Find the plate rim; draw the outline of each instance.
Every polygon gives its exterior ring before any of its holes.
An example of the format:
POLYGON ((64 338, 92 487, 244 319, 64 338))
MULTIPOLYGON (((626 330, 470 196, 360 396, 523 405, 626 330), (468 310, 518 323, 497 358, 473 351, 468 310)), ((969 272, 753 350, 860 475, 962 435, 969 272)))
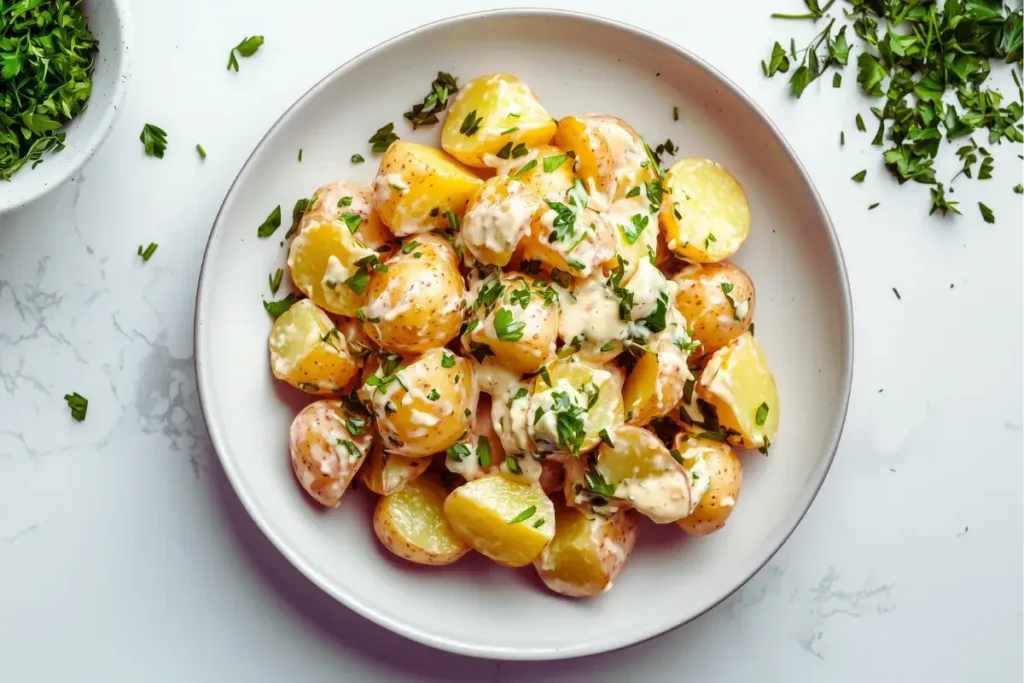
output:
POLYGON ((210 230, 200 267, 193 321, 193 356, 199 403, 212 445, 235 494, 254 523, 301 574, 342 605, 387 630, 424 645, 452 653, 484 659, 534 661, 569 659, 619 650, 642 643, 674 630, 704 615, 739 590, 773 558, 795 531, 816 499, 836 457, 847 418, 852 386, 854 359, 854 319, 849 277, 844 256, 835 226, 809 173, 781 131, 756 101, 719 70, 690 50, 659 35, 622 21, 578 11, 519 7, 470 12, 447 17, 409 29, 363 51, 331 70, 296 99, 269 128, 246 158, 227 191, 210 230), (557 17, 622 31, 632 39, 652 42, 710 74, 733 95, 742 100, 765 125, 808 185, 816 208, 825 224, 827 242, 838 265, 841 295, 842 343, 841 394, 828 433, 827 457, 813 485, 805 491, 781 526, 786 530, 776 541, 774 549, 735 586, 690 616, 674 624, 660 625, 635 637, 594 639, 569 648, 542 647, 525 650, 467 644, 421 630, 384 616, 354 596, 338 590, 280 537, 241 483, 238 470, 222 453, 226 448, 214 410, 205 398, 208 382, 200 349, 205 348, 207 334, 200 323, 205 309, 204 302, 210 295, 205 287, 210 250, 224 218, 225 207, 258 152, 300 105, 341 74, 417 35, 479 19, 502 17, 539 19, 557 17))

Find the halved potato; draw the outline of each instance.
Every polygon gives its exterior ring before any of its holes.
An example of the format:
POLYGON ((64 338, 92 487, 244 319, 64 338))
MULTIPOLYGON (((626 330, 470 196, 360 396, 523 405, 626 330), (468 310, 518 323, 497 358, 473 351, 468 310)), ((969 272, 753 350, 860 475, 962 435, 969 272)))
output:
POLYGON ((472 362, 444 349, 432 349, 419 356, 406 359, 396 367, 379 367, 358 390, 359 398, 372 409, 385 450, 411 457, 425 457, 441 452, 456 443, 469 426, 478 399, 472 362))
POLYGON ((671 304, 666 313, 666 329, 651 336, 646 346, 649 352, 642 353, 627 379, 623 391, 623 397, 626 413, 626 422, 641 427, 657 417, 668 415, 683 398, 686 382, 693 378, 687 365, 687 357, 693 345, 684 328, 685 321, 671 304))
POLYGON ((608 432, 608 437, 597 451, 590 456, 590 465, 584 476, 591 498, 605 499, 613 508, 633 508, 657 523, 671 523, 687 517, 691 510, 690 475, 656 436, 648 430, 628 425, 622 425, 608 432))
POLYGON ((755 288, 749 276, 740 268, 728 262, 707 265, 693 264, 682 269, 673 279, 677 286, 675 301, 677 307, 687 321, 693 338, 701 343, 696 355, 700 356, 712 353, 738 338, 748 329, 753 320, 756 306, 755 288))
POLYGON ((564 150, 552 145, 543 145, 531 149, 528 155, 515 160, 502 170, 509 176, 513 177, 529 187, 540 197, 550 199, 562 196, 575 185, 576 176, 573 170, 575 160, 564 150))
POLYGON ((697 386, 697 393, 716 409, 719 423, 729 442, 739 447, 762 449, 766 452, 778 429, 779 413, 779 400, 774 377, 758 342, 751 334, 746 333, 714 353, 701 373, 697 386))
POLYGON ((376 209, 382 221, 396 236, 403 237, 449 226, 449 211, 461 217, 470 198, 484 182, 472 170, 439 150, 422 144, 399 140, 391 144, 383 157, 373 185, 376 209))
POLYGON ((622 282, 631 278, 639 265, 644 261, 651 261, 651 255, 655 254, 654 265, 660 266, 657 257, 659 231, 658 216, 651 213, 646 186, 642 186, 638 195, 619 199, 613 202, 606 213, 607 220, 612 225, 617 244, 614 256, 604 264, 604 270, 610 272, 618 267, 618 259, 621 258, 624 271, 622 282))
POLYGON ((614 232, 604 215, 589 207, 581 209, 571 203, 546 200, 546 204, 538 209, 532 219, 530 232, 523 239, 523 258, 538 260, 550 267, 565 271, 576 277, 586 278, 614 255, 616 243, 614 232))
POLYGON ((359 471, 360 481, 369 489, 379 495, 388 496, 396 493, 424 473, 431 462, 429 458, 414 458, 392 453, 388 453, 384 450, 382 441, 378 439, 374 443, 369 457, 359 471))
POLYGON ((478 283, 473 291, 474 309, 467 331, 463 336, 463 343, 470 353, 493 354, 499 364, 519 374, 535 372, 554 358, 559 322, 558 293, 547 283, 519 273, 512 272, 492 276, 478 283))
POLYGON ((576 156, 576 172, 585 182, 592 193, 600 194, 608 201, 626 196, 634 187, 657 180, 658 174, 646 150, 643 140, 629 124, 615 117, 604 115, 567 116, 559 121, 555 140, 557 145, 573 151, 576 156))
POLYGON ((377 253, 360 243, 345 224, 336 221, 316 220, 306 226, 291 242, 287 261, 292 281, 298 289, 317 305, 332 313, 352 317, 363 303, 365 284, 361 281, 368 271, 368 261, 376 258, 377 253))
POLYGON ((485 181, 483 185, 469 201, 461 228, 460 237, 462 245, 481 263, 502 266, 507 265, 524 235, 529 231, 532 218, 541 205, 541 197, 524 183, 504 176, 495 176, 485 181))
POLYGON ((524 156, 529 148, 548 144, 555 133, 555 123, 531 89, 516 77, 508 74, 496 73, 478 77, 467 83, 452 100, 443 126, 441 140, 443 149, 463 163, 477 167, 497 167, 524 156))
POLYGON ((358 181, 337 181, 322 186, 316 190, 299 223, 299 231, 323 221, 337 221, 345 225, 361 244, 371 249, 378 249, 394 237, 380 219, 374 208, 374 194, 370 186, 358 181))
POLYGON ((676 523, 690 535, 703 536, 715 532, 724 526, 738 500, 742 483, 742 463, 738 456, 728 444, 710 439, 702 439, 689 432, 678 433, 673 444, 683 460, 683 464, 690 476, 692 496, 690 514, 676 523))
POLYGON ((457 335, 463 319, 465 288, 453 248, 444 238, 432 233, 407 238, 400 249, 386 261, 384 268, 375 270, 369 277, 365 305, 359 312, 366 332, 373 341, 386 349, 401 353, 412 353, 443 346, 457 335))
POLYGON ((444 512, 455 533, 474 549, 502 565, 513 567, 525 566, 534 560, 551 540, 555 532, 554 506, 539 484, 517 481, 502 474, 491 474, 462 485, 449 494, 444 503, 444 512))
POLYGON ((396 493, 380 498, 374 511, 374 530, 383 545, 394 554, 413 563, 436 566, 453 564, 471 549, 454 533, 443 512, 443 507, 447 492, 434 474, 426 474, 409 483, 396 493))
POLYGON ((739 183, 719 164, 704 158, 684 158, 675 163, 666 175, 664 183, 665 192, 660 211, 660 221, 669 248, 686 260, 701 263, 715 263, 726 259, 736 253, 749 234, 750 214, 746 197, 739 183))
POLYGON ((370 448, 373 438, 368 428, 369 420, 365 415, 358 415, 345 408, 341 401, 334 400, 320 400, 306 406, 294 419, 290 428, 290 451, 293 470, 300 484, 313 499, 326 507, 336 507, 370 448))
POLYGON ((618 384, 609 372, 571 357, 554 363, 536 377, 526 417, 531 436, 539 451, 571 455, 579 455, 595 448, 601 441, 601 433, 623 423, 623 406, 618 384))
POLYGON ((358 375, 360 366, 357 357, 350 353, 347 341, 327 315, 308 299, 301 299, 275 320, 269 341, 271 367, 274 375, 301 390, 313 394, 338 394, 358 375))
POLYGON ((609 589, 632 551, 637 537, 638 523, 636 513, 628 510, 606 516, 589 513, 557 503, 555 514, 555 537, 533 564, 539 576, 548 588, 560 594, 572 597, 590 597, 598 595, 609 589))

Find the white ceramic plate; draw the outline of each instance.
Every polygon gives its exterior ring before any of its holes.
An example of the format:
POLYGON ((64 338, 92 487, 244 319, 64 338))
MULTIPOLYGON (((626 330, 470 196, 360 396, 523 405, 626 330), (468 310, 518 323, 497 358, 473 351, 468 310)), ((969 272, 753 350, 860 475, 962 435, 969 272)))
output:
POLYGON ((324 79, 283 115, 255 150, 228 193, 211 235, 200 280, 196 314, 196 362, 201 400, 212 440, 235 490, 254 520, 294 565, 329 594, 380 625, 428 645, 474 656, 514 659, 566 658, 611 650, 658 635, 705 612, 749 579, 785 541, 810 505, 834 457, 845 416, 852 371, 851 304, 843 261, 831 223, 804 169, 764 114, 723 76, 686 51, 650 34, 602 19, 555 11, 513 10, 458 17, 412 31, 359 56, 324 79), (756 332, 774 369, 780 393, 782 426, 768 459, 755 453, 746 456, 743 495, 725 530, 705 539, 688 539, 675 527, 642 526, 639 545, 611 591, 594 600, 572 601, 545 591, 530 569, 510 570, 473 555, 447 568, 422 568, 395 560, 378 544, 371 526, 372 501, 366 491, 350 492, 339 509, 324 511, 313 506, 294 481, 287 453, 287 427, 306 398, 271 379, 266 342, 271 323, 259 300, 267 294, 267 274, 284 264, 283 227, 273 240, 257 240, 256 228, 279 202, 287 219, 294 201, 326 181, 350 177, 370 182, 377 167, 365 141, 380 125, 393 120, 401 137, 437 144, 440 126, 413 132, 401 115, 422 96, 439 69, 466 79, 492 71, 514 72, 534 89, 553 116, 599 111, 623 117, 653 142, 673 138, 683 154, 707 156, 724 164, 746 188, 753 218, 750 237, 735 260, 753 276, 758 292, 756 332), (353 167, 348 160, 355 151, 368 157, 367 163, 353 167), (672 106, 680 107, 680 121, 672 122, 672 106), (303 164, 294 162, 298 148, 304 149, 303 164))
POLYGON ((99 41, 99 49, 95 59, 92 77, 93 88, 85 110, 64 127, 66 148, 57 153, 48 153, 43 156, 43 162, 35 168, 28 164, 6 182, 0 180, 0 213, 23 206, 62 184, 72 177, 99 148, 112 128, 127 89, 130 75, 129 53, 132 37, 132 27, 128 0, 83 0, 82 5, 90 29, 99 41))

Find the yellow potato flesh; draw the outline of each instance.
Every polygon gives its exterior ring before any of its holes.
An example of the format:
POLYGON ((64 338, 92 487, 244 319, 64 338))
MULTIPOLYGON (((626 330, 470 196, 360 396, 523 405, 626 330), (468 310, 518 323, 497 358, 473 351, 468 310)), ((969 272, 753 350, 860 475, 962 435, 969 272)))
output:
POLYGON ((509 152, 505 160, 516 159, 511 150, 522 144, 526 149, 548 144, 555 133, 555 123, 529 87, 513 75, 499 73, 481 76, 464 85, 452 101, 442 130, 441 143, 444 150, 465 164, 477 167, 497 166, 503 162, 496 156, 508 145, 509 152), (472 121, 466 121, 472 113, 472 121), (472 123, 479 119, 474 128, 472 123))
POLYGON ((470 548, 455 534, 446 518, 443 509, 446 492, 438 480, 430 474, 410 482, 395 494, 382 497, 378 502, 374 515, 374 528, 378 537, 388 550, 400 557, 411 562, 427 565, 448 565, 460 559, 470 548))
POLYGON ((503 565, 513 567, 525 566, 534 560, 553 537, 555 532, 554 506, 539 484, 517 481, 500 474, 492 474, 459 486, 445 500, 444 511, 455 533, 475 550, 503 565))
POLYGON ((572 507, 556 505, 555 537, 533 564, 543 582, 553 591, 571 597, 590 597, 598 595, 611 587, 612 582, 624 565, 635 544, 637 532, 636 514, 627 510, 607 516, 589 514, 572 507))
MULTIPOLYGON (((469 348, 474 343, 487 345, 494 354, 496 362, 508 369, 521 374, 533 373, 550 361, 554 356, 558 331, 559 311, 557 300, 549 305, 545 303, 544 294, 547 284, 518 273, 505 273, 499 278, 504 291, 499 301, 486 316, 480 317, 477 326, 467 334, 469 348), (506 339, 502 340, 495 327, 496 318, 502 310, 507 311, 513 325, 524 324, 522 328, 510 335, 522 334, 520 339, 512 340, 506 327, 506 339), (513 296, 522 296, 529 291, 526 307, 521 306, 513 296)), ((481 310, 477 316, 481 316, 487 311, 481 310)))
POLYGON ((461 216, 465 210, 467 203, 483 182, 471 169, 448 156, 444 152, 425 145, 399 140, 390 146, 382 159, 374 185, 375 205, 381 220, 395 235, 401 237, 447 227, 449 223, 448 212, 461 216))
POLYGON ((359 373, 358 359, 349 352, 347 340, 335 327, 331 319, 308 299, 303 299, 293 305, 274 322, 269 341, 271 365, 274 375, 301 390, 313 394, 325 394, 340 393, 359 373))
POLYGON ((373 492, 379 495, 390 495, 398 492, 409 483, 424 473, 430 464, 430 458, 412 458, 384 451, 382 442, 378 439, 372 448, 370 456, 359 470, 360 481, 373 492))
POLYGON ((703 265, 696 264, 685 267, 673 279, 677 285, 676 306, 688 322, 693 339, 702 343, 695 356, 713 353, 746 332, 754 318, 756 299, 753 283, 744 271, 731 263, 723 263, 703 265))
POLYGON ((336 221, 325 221, 311 224, 294 238, 289 249, 288 264, 292 280, 296 287, 320 307, 332 313, 353 317, 363 302, 365 292, 359 292, 344 282, 356 274, 360 267, 354 264, 361 259, 376 255, 373 251, 360 244, 345 225, 336 221))
POLYGON ((726 432, 730 443, 745 448, 766 448, 775 437, 779 418, 779 401, 775 380, 760 345, 752 335, 746 333, 713 354, 701 374, 697 387, 698 394, 716 409, 719 423, 726 432), (759 414, 764 422, 758 425, 759 414))
POLYGON ((362 313, 366 334, 377 344, 386 349, 401 353, 415 353, 442 346, 456 336, 463 320, 464 283, 452 247, 438 235, 418 235, 406 239, 403 246, 386 263, 387 271, 372 272, 366 291, 366 298, 362 313))
POLYGON ((746 197, 739 183, 719 164, 704 158, 687 158, 676 162, 666 175, 664 182, 665 194, 661 205, 660 220, 668 247, 684 259, 700 263, 712 263, 724 260, 735 254, 749 234, 750 214, 746 197))
POLYGON ((551 199, 555 197, 564 196, 567 191, 573 187, 576 176, 573 169, 575 161, 566 154, 565 150, 552 145, 543 145, 532 149, 528 155, 517 160, 506 169, 507 174, 514 177, 530 188, 540 197, 551 199), (531 169, 525 169, 531 162, 536 162, 531 169), (551 167, 552 171, 547 171, 546 167, 551 167))
POLYGON ((527 423, 538 446, 542 450, 566 454, 573 453, 573 443, 558 443, 555 412, 552 408, 559 394, 568 394, 576 405, 585 408, 594 392, 599 392, 593 406, 581 413, 580 418, 584 420, 584 437, 577 453, 584 453, 596 447, 601 442, 600 431, 609 430, 623 423, 623 403, 618 384, 611 373, 582 362, 574 358, 556 361, 547 368, 547 379, 542 372, 536 379, 527 415, 527 423))
POLYGON ((347 225, 350 223, 356 226, 354 235, 359 242, 370 249, 377 249, 393 239, 393 235, 382 222, 374 208, 374 199, 372 187, 357 181, 339 181, 324 185, 317 189, 313 196, 314 201, 307 207, 298 227, 300 231, 309 226, 318 222, 339 220, 347 225))
POLYGON ((685 355, 666 338, 651 342, 651 353, 642 353, 627 379, 623 391, 623 398, 626 411, 627 423, 642 427, 653 419, 669 414, 683 397, 685 382, 692 377, 687 368, 685 355))

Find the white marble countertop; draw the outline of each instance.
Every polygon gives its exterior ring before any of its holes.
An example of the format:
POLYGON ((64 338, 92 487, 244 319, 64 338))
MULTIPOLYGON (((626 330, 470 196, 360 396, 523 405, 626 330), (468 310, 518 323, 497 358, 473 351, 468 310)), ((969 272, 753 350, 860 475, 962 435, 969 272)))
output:
MULTIPOLYGON (((283 4, 249 0, 136 0, 133 78, 124 109, 108 142, 73 182, 23 210, 0 216, 0 680, 7 681, 463 681, 662 681, 686 678, 732 681, 1022 680, 1022 200, 1010 188, 1022 180, 1018 149, 997 146, 994 179, 956 183, 964 217, 929 219, 926 187, 895 185, 852 118, 868 106, 853 87, 813 86, 798 104, 789 97, 783 80, 764 80, 758 65, 776 38, 812 35, 811 25, 769 21, 767 14, 798 2, 681 3, 599 0, 537 3, 604 14, 663 34, 706 58, 756 98, 782 129, 812 174, 840 233, 854 292, 857 362, 849 420, 833 469, 803 524, 766 568, 713 612, 663 637, 621 652, 567 663, 494 663, 451 656, 405 641, 348 612, 309 583, 278 554, 243 512, 212 451, 198 406, 192 359, 192 319, 195 288, 206 238, 221 199, 254 144, 289 104, 336 65, 396 33, 448 15, 505 5, 491 0, 380 4, 301 0, 283 4), (268 43, 235 74, 224 69, 229 47, 250 34, 265 34, 268 43), (167 158, 145 158, 137 135, 146 121, 168 130, 167 158), (87 422, 72 422, 62 396, 75 390, 90 398, 87 422), (160 244, 154 259, 143 264, 135 249, 152 241, 160 244), (995 225, 980 221, 978 200, 995 209, 995 225), (862 186, 849 180, 862 167, 870 171, 862 186), (193 149, 198 141, 210 154, 203 163, 193 149)), ((998 80, 1012 94, 1005 69, 998 80)))

